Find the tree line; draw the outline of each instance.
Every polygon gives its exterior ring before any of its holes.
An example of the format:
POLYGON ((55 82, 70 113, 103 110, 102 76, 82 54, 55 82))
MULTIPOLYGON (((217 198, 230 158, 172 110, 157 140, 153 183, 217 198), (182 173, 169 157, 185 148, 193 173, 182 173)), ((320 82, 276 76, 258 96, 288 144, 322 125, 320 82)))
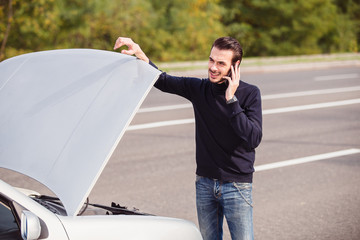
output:
POLYGON ((239 40, 244 49, 245 56, 270 56, 311 54, 345 52, 358 52, 360 43, 360 0, 130 0, 0 0, 0 60, 24 53, 44 50, 66 48, 88 48, 108 50, 112 50, 114 42, 118 36, 128 36, 138 42, 150 58, 159 61, 203 60, 207 58, 212 42, 220 36, 232 36, 239 40))

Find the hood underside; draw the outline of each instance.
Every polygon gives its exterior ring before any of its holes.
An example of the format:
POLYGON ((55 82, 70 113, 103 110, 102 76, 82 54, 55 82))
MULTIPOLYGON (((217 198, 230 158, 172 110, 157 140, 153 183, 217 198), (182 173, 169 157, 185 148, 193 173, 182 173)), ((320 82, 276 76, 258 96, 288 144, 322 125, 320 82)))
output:
POLYGON ((0 63, 0 167, 10 169, 32 177, 46 186, 58 196, 64 205, 68 215, 76 215, 80 209, 140 105, 161 72, 146 63, 133 57, 114 52, 86 49, 65 49, 31 53, 11 58, 0 63))

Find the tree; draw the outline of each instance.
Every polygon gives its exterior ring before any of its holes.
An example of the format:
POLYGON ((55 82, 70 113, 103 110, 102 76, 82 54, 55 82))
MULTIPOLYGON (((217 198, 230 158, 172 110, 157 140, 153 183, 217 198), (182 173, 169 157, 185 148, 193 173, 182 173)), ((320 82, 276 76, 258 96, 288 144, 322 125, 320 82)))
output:
POLYGON ((158 20, 157 29, 152 30, 157 32, 160 37, 158 39, 158 54, 156 57, 162 60, 194 60, 207 58, 210 50, 211 45, 215 39, 227 33, 220 20, 222 12, 217 0, 156 0, 152 3, 157 12, 159 17, 158 20))
POLYGON ((338 51, 342 52, 347 51, 357 52, 360 48, 360 0, 336 0, 335 3, 338 8, 338 17, 335 32, 333 38, 334 43, 335 41, 336 48, 332 51, 338 51))
MULTIPOLYGON (((278 0, 242 0, 238 1, 226 0, 221 1, 227 8, 223 23, 229 27, 230 34, 242 41, 245 47, 245 51, 249 55, 256 56, 275 55, 311 54, 315 53, 330 52, 339 48, 339 39, 336 44, 335 39, 340 37, 343 44, 348 41, 345 36, 341 36, 341 30, 350 29, 352 25, 344 16, 340 16, 336 6, 333 0, 300 0, 296 1, 278 0)), ((349 50, 346 46, 343 50, 349 50)), ((346 36, 352 35, 347 32, 346 36)))
POLYGON ((1 35, 0 36, 2 40, 1 42, 0 53, 0 61, 2 61, 5 57, 5 49, 7 42, 8 37, 10 33, 11 25, 13 18, 13 4, 12 0, 1 0, 0 3, 0 19, 3 20, 1 19, 5 20, 0 22, 7 22, 7 24, 0 24, 1 35), (4 14, 6 11, 7 8, 7 14, 4 14))
POLYGON ((144 50, 148 50, 152 43, 156 38, 155 32, 152 30, 157 27, 153 25, 156 23, 156 15, 150 2, 146 0, 132 0, 134 1, 122 0, 116 1, 110 0, 106 0, 97 3, 98 12, 94 15, 90 25, 91 27, 91 37, 93 42, 92 47, 96 48, 101 47, 108 50, 112 49, 114 42, 119 35, 130 37, 141 44, 144 50))
POLYGON ((28 52, 61 48, 91 48, 107 50, 112 50, 113 43, 119 35, 131 37, 142 46, 143 50, 153 59, 162 61, 207 59, 210 50, 210 46, 216 38, 227 35, 237 38, 243 46, 246 56, 265 56, 358 51, 360 42, 360 0, 211 0, 88 0, 0 0, 0 59, 6 58, 28 52))
POLYGON ((58 29, 58 20, 56 12, 54 12, 54 1, 50 0, 48 1, 44 0, 30 1, 12 0, 12 7, 11 30, 8 35, 5 53, 6 57, 16 55, 27 52, 43 49, 52 42, 51 39, 56 36, 53 33, 58 29))

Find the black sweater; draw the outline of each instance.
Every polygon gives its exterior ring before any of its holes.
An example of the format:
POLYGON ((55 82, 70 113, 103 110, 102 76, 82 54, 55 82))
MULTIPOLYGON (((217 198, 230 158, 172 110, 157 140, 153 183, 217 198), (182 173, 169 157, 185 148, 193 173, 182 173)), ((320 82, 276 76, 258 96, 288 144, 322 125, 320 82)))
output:
POLYGON ((221 84, 215 84, 206 79, 183 77, 177 77, 162 73, 154 86, 162 91, 179 95, 187 99, 192 103, 195 117, 196 133, 196 157, 197 167, 196 174, 202 176, 224 181, 245 182, 252 182, 252 176, 254 171, 255 149, 260 143, 262 136, 262 115, 260 91, 257 87, 241 81, 239 86, 235 94, 238 101, 230 104, 226 104, 225 93, 227 86, 225 83, 221 84))

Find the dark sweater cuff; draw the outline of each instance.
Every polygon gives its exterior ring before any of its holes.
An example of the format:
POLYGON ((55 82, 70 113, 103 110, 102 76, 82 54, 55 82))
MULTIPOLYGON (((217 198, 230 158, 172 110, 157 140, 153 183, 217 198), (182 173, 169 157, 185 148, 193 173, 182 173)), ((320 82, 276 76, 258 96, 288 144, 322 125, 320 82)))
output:
POLYGON ((150 60, 149 59, 149 64, 155 68, 158 69, 158 67, 150 60))
POLYGON ((229 117, 232 118, 244 111, 244 109, 242 109, 238 101, 228 104, 230 110, 229 114, 230 113, 229 117))

